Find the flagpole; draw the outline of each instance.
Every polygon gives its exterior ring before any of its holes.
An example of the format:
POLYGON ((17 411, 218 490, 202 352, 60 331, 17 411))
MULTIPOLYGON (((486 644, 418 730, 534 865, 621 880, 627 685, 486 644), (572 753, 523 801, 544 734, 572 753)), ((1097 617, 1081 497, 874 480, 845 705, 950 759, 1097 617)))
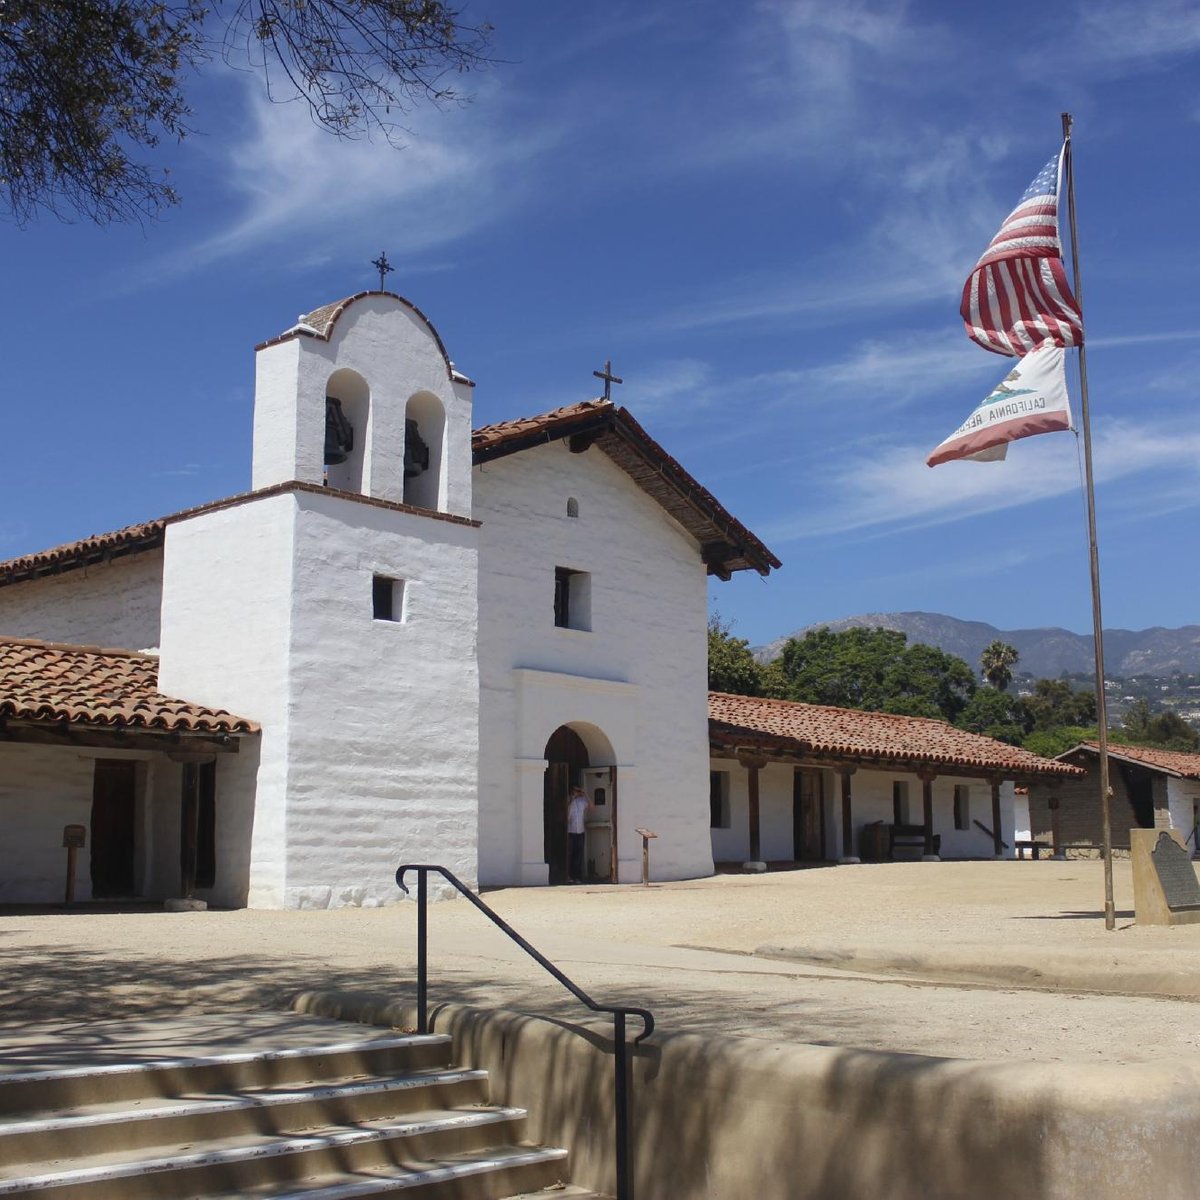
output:
MULTIPOLYGON (((1104 916, 1106 929, 1112 931, 1115 927, 1113 883, 1108 742, 1098 547, 1097 541, 1091 435, 1085 339, 1079 345, 1081 408, 1084 453, 1095 661, 1095 682, 1098 730, 1104 873, 1104 916)), ((1066 178, 1075 299, 1082 313, 1083 300, 1080 276, 1072 156, 1072 116, 1065 111, 1061 116, 1065 149, 1064 164, 1066 178)))

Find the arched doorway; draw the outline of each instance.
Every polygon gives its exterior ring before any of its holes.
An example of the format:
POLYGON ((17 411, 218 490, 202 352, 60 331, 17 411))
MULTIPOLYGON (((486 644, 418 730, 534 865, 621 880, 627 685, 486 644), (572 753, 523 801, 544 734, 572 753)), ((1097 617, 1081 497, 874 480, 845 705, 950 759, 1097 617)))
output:
POLYGON ((567 879, 568 845, 566 816, 569 787, 582 782, 583 771, 590 766, 588 749, 581 736, 571 727, 565 725, 558 728, 547 742, 544 753, 547 763, 544 779, 544 836, 545 860, 548 866, 548 882, 553 885, 565 883, 567 879))

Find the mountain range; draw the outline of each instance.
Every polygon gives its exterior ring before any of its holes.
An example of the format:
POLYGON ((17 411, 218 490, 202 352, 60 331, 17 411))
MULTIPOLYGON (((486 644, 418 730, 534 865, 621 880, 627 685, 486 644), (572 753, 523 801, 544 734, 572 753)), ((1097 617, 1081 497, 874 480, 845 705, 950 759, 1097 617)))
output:
MULTIPOLYGON (((777 657, 789 637, 802 637, 811 630, 827 627, 836 632, 859 627, 878 627, 905 632, 910 643, 926 643, 958 656, 978 670, 981 651, 994 639, 1013 645, 1020 655, 1016 672, 1050 679, 1065 673, 1093 673, 1093 638, 1056 627, 1004 630, 984 622, 962 620, 945 614, 918 612, 864 614, 806 626, 754 650, 761 662, 777 657)), ((1104 629, 1105 676, 1169 675, 1175 672, 1200 673, 1200 624, 1171 629, 1158 627, 1142 630, 1104 629)))

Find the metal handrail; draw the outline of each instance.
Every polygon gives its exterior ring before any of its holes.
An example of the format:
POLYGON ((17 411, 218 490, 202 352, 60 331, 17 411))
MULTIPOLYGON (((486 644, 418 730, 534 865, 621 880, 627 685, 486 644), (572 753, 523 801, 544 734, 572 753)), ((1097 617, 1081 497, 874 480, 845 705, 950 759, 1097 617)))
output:
POLYGON ((633 1176, 629 1134, 630 1130, 628 1048, 626 1037, 626 1017, 635 1015, 642 1020, 643 1030, 634 1040, 635 1046, 654 1033, 655 1023, 652 1013, 645 1008, 602 1005, 596 1002, 517 932, 450 871, 442 866, 431 864, 402 864, 396 869, 395 878, 398 886, 406 895, 410 892, 403 879, 408 871, 417 871, 418 930, 417 1005, 418 1033, 429 1033, 428 1000, 428 934, 427 926, 428 874, 434 872, 440 875, 587 1007, 592 1011, 612 1015, 614 1024, 616 1200, 634 1200, 633 1176))

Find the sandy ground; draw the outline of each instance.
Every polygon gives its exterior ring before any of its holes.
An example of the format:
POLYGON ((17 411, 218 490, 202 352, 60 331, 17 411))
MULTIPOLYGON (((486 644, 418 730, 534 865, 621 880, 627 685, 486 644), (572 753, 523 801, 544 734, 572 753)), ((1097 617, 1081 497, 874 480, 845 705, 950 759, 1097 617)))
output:
MULTIPOLYGON (((1128 863, 1116 864, 1118 930, 1103 928, 1101 868, 1096 862, 888 864, 829 868, 641 887, 502 890, 485 894, 489 903, 599 1001, 647 1004, 664 1030, 710 1031, 762 1038, 979 1058, 1122 1062, 1193 1056, 1200 1045, 1200 1005, 1193 999, 947 981, 919 964, 946 950, 985 962, 1084 964, 1089 988, 1108 971, 1200 979, 1200 926, 1157 930, 1133 926, 1128 863), (780 939, 809 947, 911 954, 918 963, 905 976, 754 957, 756 947, 780 939)), ((197 1013, 282 1007, 297 990, 346 988, 413 996, 415 906, 399 905, 379 910, 344 909, 331 912, 97 913, 0 913, 0 1024, 49 1019, 86 1024, 111 1017, 166 1012, 197 1013)), ((466 903, 453 901, 430 909, 432 998, 577 1015, 580 1007, 466 903)))

